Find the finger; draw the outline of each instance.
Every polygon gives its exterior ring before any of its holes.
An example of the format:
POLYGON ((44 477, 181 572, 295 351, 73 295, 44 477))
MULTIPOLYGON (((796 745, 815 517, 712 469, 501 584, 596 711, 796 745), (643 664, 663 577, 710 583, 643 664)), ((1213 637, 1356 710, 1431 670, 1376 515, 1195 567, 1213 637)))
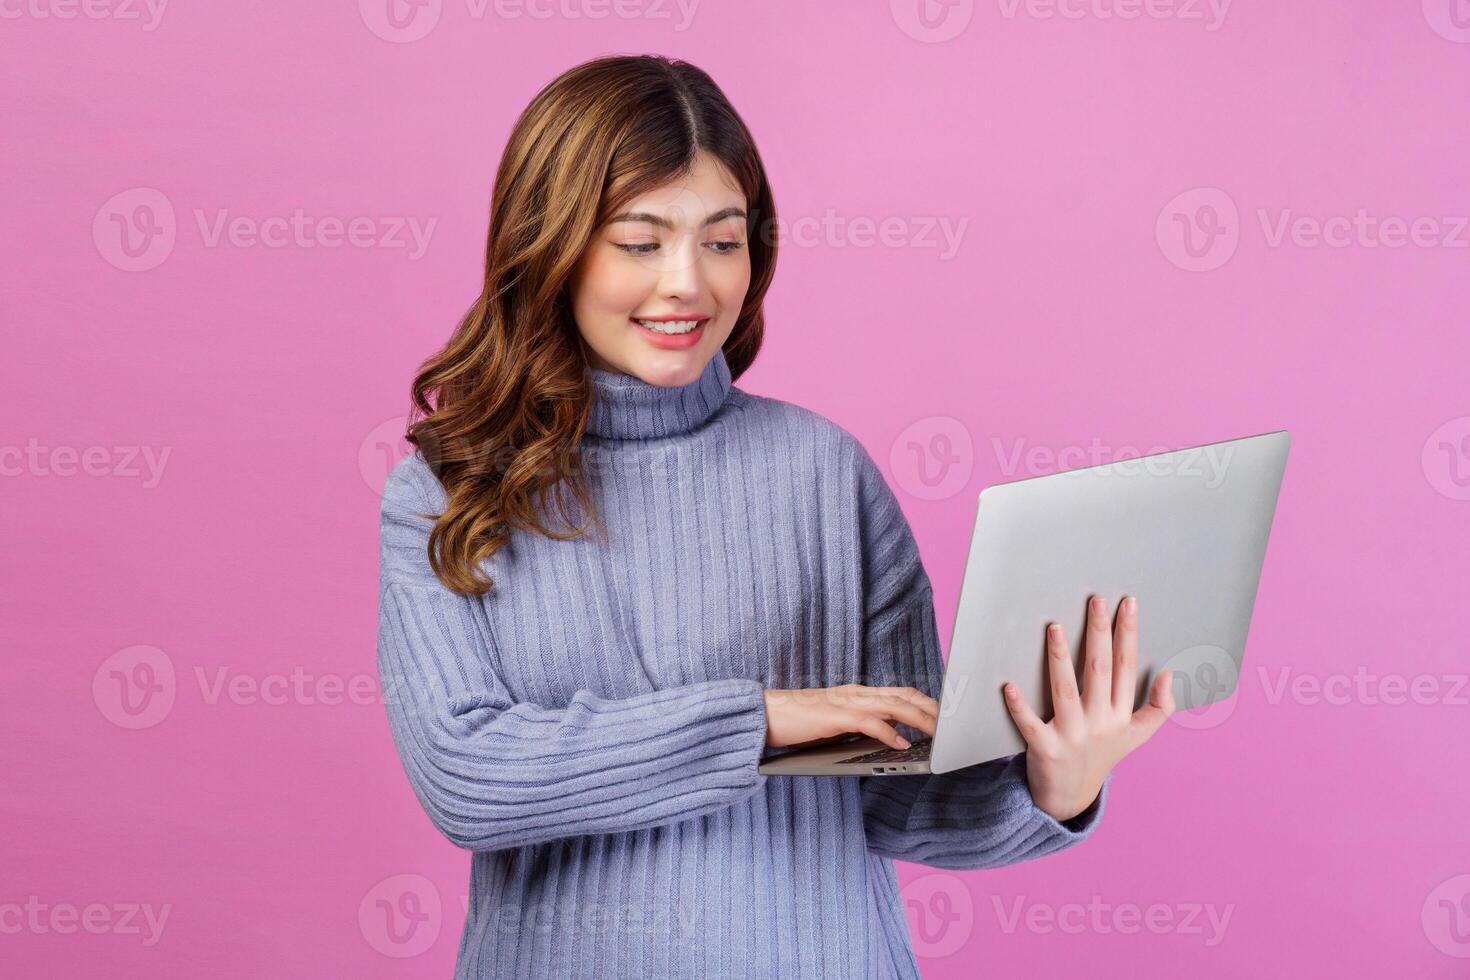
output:
POLYGON ((939 707, 938 701, 913 688, 885 688, 884 691, 891 692, 885 695, 889 704, 900 704, 909 706, 929 717, 932 721, 937 722, 939 707))
POLYGON ((937 717, 939 708, 938 700, 913 687, 890 687, 879 689, 887 693, 898 696, 919 706, 929 713, 937 717))
POLYGON ((853 703, 868 707, 878 704, 886 704, 891 699, 899 699, 913 703, 937 718, 939 705, 937 700, 912 687, 872 687, 858 686, 857 691, 850 699, 853 703))
POLYGON ((1012 718, 1029 748, 1040 750, 1049 746, 1049 739, 1055 735, 1032 709, 1024 695, 1015 684, 1006 684, 1004 691, 1006 704, 1012 718))
POLYGON ((1120 605, 1114 630, 1115 667, 1112 700, 1114 708, 1124 714, 1131 713, 1137 696, 1138 618, 1137 597, 1127 595, 1120 605))
POLYGON ((892 727, 874 715, 860 715, 852 730, 868 735, 896 749, 905 749, 909 747, 909 743, 892 727))
POLYGON ((921 730, 931 736, 935 735, 936 718, 917 705, 899 698, 895 697, 878 712, 880 716, 896 720, 921 730))
POLYGON ((1089 714, 1109 712, 1113 705, 1112 677, 1113 673, 1113 642, 1107 615, 1108 602, 1104 597, 1095 595, 1089 599, 1087 612, 1082 701, 1085 709, 1089 714))
POLYGON ((1129 735, 1129 748, 1130 752, 1150 739, 1175 711, 1176 705, 1172 690, 1172 670, 1163 670, 1152 685, 1149 702, 1131 716, 1129 735))
POLYGON ((1054 710, 1054 727, 1058 729, 1071 729, 1081 724, 1084 719, 1073 665, 1067 649, 1064 631, 1059 623, 1051 623, 1047 631, 1047 660, 1054 710))

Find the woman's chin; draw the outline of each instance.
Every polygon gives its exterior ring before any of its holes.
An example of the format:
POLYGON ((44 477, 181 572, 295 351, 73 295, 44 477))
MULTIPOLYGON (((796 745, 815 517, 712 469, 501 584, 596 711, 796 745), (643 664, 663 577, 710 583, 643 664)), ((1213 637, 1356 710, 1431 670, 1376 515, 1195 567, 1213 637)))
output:
POLYGON ((625 352, 624 362, 630 367, 626 371, 651 384, 662 386, 682 386, 693 382, 700 376, 714 352, 704 344, 678 349, 671 349, 639 341, 625 352))
POLYGON ((709 359, 708 355, 692 350, 680 352, 668 352, 662 351, 645 354, 632 359, 633 370, 628 372, 650 384, 665 387, 682 387, 698 379, 709 359))

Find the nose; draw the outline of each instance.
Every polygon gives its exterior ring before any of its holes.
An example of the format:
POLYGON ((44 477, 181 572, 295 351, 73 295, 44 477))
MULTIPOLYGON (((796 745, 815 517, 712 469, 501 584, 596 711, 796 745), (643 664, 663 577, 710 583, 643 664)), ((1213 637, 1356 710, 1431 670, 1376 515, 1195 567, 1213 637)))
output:
POLYGON ((686 298, 700 295, 705 285, 698 235, 686 234, 679 238, 675 246, 667 250, 660 271, 660 291, 664 296, 686 298))

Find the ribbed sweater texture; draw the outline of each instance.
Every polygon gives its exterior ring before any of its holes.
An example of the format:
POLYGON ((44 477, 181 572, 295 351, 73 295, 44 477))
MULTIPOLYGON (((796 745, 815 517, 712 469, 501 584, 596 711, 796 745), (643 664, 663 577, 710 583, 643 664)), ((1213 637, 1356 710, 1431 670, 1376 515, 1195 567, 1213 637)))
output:
POLYGON ((763 690, 860 684, 912 686, 938 697, 943 671, 931 585, 899 503, 867 450, 845 429, 806 408, 734 387, 722 352, 688 386, 655 386, 631 375, 588 369, 594 397, 579 457, 606 531, 563 540, 517 530, 483 566, 495 584, 483 598, 447 590, 430 569, 426 542, 447 495, 420 451, 402 458, 387 479, 381 507, 381 581, 377 657, 392 737, 411 786, 433 825, 452 843, 471 852, 468 907, 457 954, 455 977, 611 977, 906 978, 919 977, 893 861, 950 869, 987 869, 1042 857, 1083 841, 1101 819, 1108 786, 1079 817, 1060 823, 1035 806, 1026 785, 1026 753, 940 775, 781 778, 758 773, 767 727, 763 690))

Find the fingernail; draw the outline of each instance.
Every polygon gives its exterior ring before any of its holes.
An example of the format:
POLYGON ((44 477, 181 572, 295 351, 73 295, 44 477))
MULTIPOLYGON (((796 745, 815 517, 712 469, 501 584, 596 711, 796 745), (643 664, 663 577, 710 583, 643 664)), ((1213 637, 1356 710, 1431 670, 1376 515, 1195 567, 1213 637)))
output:
POLYGON ((1126 612, 1132 614, 1136 612, 1137 608, 1137 600, 1135 596, 1130 596, 1125 599, 1126 612))
POLYGON ((1094 596, 1090 601, 1090 608, 1092 612, 1101 614, 1104 610, 1104 605, 1102 597, 1098 596, 1094 596))
POLYGON ((1054 638, 1060 637, 1061 628, 1059 623, 1051 623, 1048 627, 1048 634, 1054 638))
POLYGON ((1006 696, 1014 701, 1018 696, 1018 690, 1012 685, 1007 685, 1005 689, 1006 696))
POLYGON ((898 736, 897 740, 901 748, 906 749, 911 747, 911 743, 905 738, 901 736, 898 736))

